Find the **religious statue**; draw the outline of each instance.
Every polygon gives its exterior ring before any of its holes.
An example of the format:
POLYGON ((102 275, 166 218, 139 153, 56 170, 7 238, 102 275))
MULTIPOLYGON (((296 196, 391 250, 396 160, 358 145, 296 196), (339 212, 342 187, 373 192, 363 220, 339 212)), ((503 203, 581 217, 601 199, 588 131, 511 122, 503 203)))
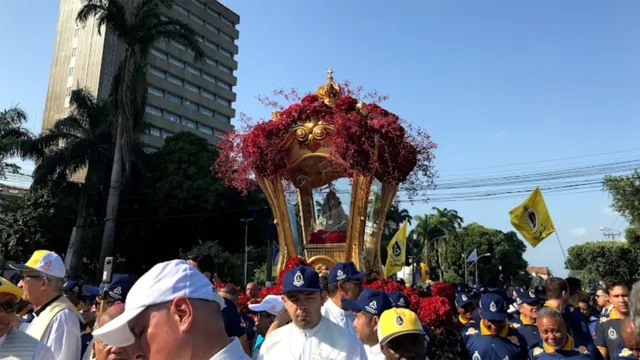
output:
POLYGON ((343 209, 341 201, 336 193, 333 189, 330 189, 325 198, 320 209, 319 217, 316 222, 314 230, 323 230, 328 232, 345 231, 347 230, 347 223, 348 217, 343 209))

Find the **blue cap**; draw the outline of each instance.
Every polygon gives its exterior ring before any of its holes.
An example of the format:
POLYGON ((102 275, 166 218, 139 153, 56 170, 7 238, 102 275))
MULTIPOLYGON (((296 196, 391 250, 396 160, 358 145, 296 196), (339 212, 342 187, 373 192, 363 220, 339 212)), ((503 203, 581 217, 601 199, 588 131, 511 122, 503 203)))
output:
POLYGON ((456 307, 463 307, 468 304, 473 302, 473 301, 478 299, 477 293, 470 293, 472 294, 466 293, 458 293, 455 299, 455 303, 456 307))
POLYGON ((306 266, 298 266, 291 269, 285 273, 282 285, 282 293, 285 294, 291 292, 298 291, 317 292, 321 292, 321 288, 318 273, 313 268, 306 266))
POLYGON ((393 306, 391 299, 385 292, 368 288, 365 287, 356 301, 344 298, 342 300, 342 306, 346 309, 356 311, 361 311, 373 316, 381 316, 384 311, 392 308, 393 306))
POLYGON ((481 294, 485 294, 489 291, 481 284, 476 284, 474 287, 474 291, 475 291, 481 294))
POLYGON ((532 288, 536 297, 541 300, 547 300, 546 288, 544 286, 540 285, 537 285, 532 288))
POLYGON ((81 293, 81 288, 77 281, 72 280, 68 280, 68 281, 64 283, 63 288, 63 292, 72 292, 77 294, 81 293))
MULTIPOLYGON (((126 274, 113 274, 111 283, 109 285, 106 296, 111 299, 122 302, 125 302, 128 293, 135 283, 135 279, 131 276, 126 274)), ((99 296, 102 296, 105 288, 105 284, 104 283, 99 286, 99 296)))
POLYGON ((457 286, 456 292, 459 293, 470 293, 471 288, 466 284, 461 284, 457 286))
POLYGON ((329 272, 328 277, 328 283, 335 283, 339 281, 360 280, 368 274, 359 272, 353 262, 338 262, 333 266, 329 272))
POLYGON ((409 309, 411 304, 411 302, 409 298, 403 293, 401 292, 395 291, 388 294, 392 302, 393 307, 398 308, 405 308, 409 309))
POLYGON ((480 303, 481 315, 482 318, 487 320, 494 321, 507 321, 507 312, 504 299, 499 295, 492 293, 487 293, 481 297, 480 303))
POLYGON ((525 304, 530 304, 539 302, 539 298, 537 296, 534 289, 533 288, 528 291, 526 290, 519 290, 515 291, 515 292, 517 296, 516 304, 518 305, 525 304))

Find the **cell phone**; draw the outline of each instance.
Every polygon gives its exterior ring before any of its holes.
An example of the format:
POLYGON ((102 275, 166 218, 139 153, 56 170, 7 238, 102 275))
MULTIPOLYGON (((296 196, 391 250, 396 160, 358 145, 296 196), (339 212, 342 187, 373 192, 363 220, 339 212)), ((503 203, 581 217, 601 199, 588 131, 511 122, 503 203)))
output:
POLYGON ((104 265, 103 268, 103 272, 102 283, 106 284, 111 282, 112 278, 113 262, 113 257, 105 257, 104 265))

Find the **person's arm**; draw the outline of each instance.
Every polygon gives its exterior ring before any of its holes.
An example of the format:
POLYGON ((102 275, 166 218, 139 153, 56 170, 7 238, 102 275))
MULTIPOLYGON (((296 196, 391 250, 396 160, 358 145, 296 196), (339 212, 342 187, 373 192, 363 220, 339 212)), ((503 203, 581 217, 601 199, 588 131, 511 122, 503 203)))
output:
POLYGON ((54 354, 53 354, 52 350, 48 348, 44 343, 38 342, 38 343, 34 351, 34 355, 33 360, 55 360, 54 354))
POLYGON ((81 355, 81 336, 80 321, 72 311, 68 310, 62 310, 53 317, 49 326, 49 335, 46 341, 46 345, 52 350, 55 359, 60 360, 64 360, 79 359, 81 355))
POLYGON ((270 326, 266 334, 265 335, 265 340, 268 335, 271 332, 289 323, 291 319, 290 318, 288 311, 284 307, 278 314, 275 318, 273 322, 270 326))

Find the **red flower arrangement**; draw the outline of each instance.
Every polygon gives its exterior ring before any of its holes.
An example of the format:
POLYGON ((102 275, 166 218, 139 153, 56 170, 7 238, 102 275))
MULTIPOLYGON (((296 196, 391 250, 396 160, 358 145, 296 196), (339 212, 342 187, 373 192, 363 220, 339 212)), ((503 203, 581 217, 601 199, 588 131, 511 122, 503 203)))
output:
POLYGON ((447 299, 439 296, 433 296, 420 299, 417 313, 420 320, 423 325, 431 328, 443 326, 452 319, 453 315, 451 304, 447 299))
POLYGON ((309 244, 342 244, 346 243, 346 232, 342 231, 331 231, 331 232, 323 230, 318 230, 309 234, 309 238, 307 242, 309 244))
POLYGON ((446 299, 452 303, 455 301, 456 294, 456 290, 454 286, 448 283, 440 282, 433 284, 431 291, 433 296, 438 296, 442 297, 446 299))
POLYGON ((225 287, 225 286, 229 286, 233 287, 238 297, 238 309, 242 312, 247 312, 248 310, 248 303, 250 299, 246 294, 247 293, 243 292, 241 288, 233 284, 229 283, 219 283, 221 284, 216 284, 216 289, 219 289, 225 287))
MULTIPOLYGON (((377 102, 386 100, 386 96, 375 93, 364 94, 363 100, 373 102, 363 106, 358 104, 357 96, 362 89, 351 90, 349 82, 342 84, 345 93, 334 106, 329 106, 318 95, 310 94, 300 99, 295 90, 286 95, 283 91, 274 93, 292 101, 300 100, 284 109, 277 102, 264 97, 260 101, 267 106, 281 110, 276 118, 253 125, 247 124, 242 133, 233 131, 228 133, 218 144, 220 154, 214 167, 219 177, 229 185, 246 192, 252 184, 251 179, 252 173, 268 179, 273 179, 287 167, 288 152, 282 149, 282 144, 289 131, 298 124, 314 119, 321 120, 326 125, 334 126, 332 160, 345 166, 349 173, 357 170, 366 174, 373 174, 383 182, 398 184, 404 182, 404 187, 409 196, 432 187, 435 174, 432 167, 433 151, 436 147, 427 133, 404 124, 398 116, 378 106, 377 102)), ((241 118, 248 122, 248 118, 242 113, 241 118)))

